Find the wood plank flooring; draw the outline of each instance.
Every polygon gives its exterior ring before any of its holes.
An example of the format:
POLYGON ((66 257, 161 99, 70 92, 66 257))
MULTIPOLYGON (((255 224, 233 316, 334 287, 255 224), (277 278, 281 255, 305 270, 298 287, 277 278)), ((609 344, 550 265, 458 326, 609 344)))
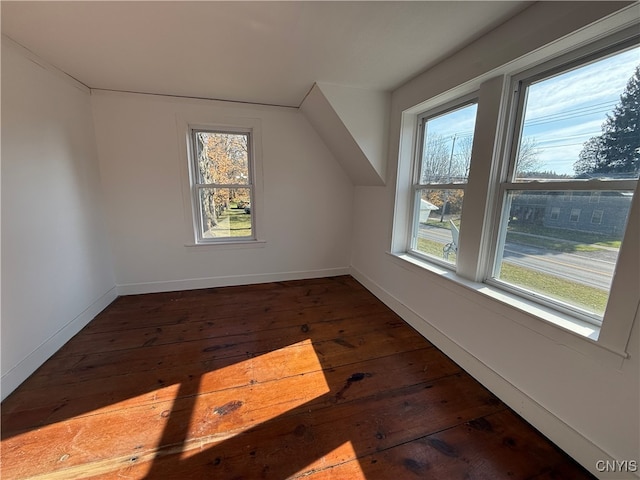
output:
POLYGON ((280 479, 297 478, 326 479, 586 479, 592 477, 400 319, 351 277, 332 278, 120 297, 50 359, 2 404, 1 470, 3 479, 280 479))

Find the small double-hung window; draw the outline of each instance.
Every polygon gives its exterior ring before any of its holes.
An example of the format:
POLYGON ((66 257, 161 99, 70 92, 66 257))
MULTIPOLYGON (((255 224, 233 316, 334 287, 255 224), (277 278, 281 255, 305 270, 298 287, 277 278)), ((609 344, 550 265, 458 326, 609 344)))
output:
POLYGON ((251 130, 219 130, 190 128, 190 167, 193 212, 196 237, 198 243, 214 243, 222 241, 239 241, 256 239, 253 205, 254 193, 252 139, 251 130))
POLYGON ((514 78, 515 103, 514 130, 509 161, 499 188, 500 217, 493 266, 487 281, 510 291, 572 313, 599 324, 604 316, 616 264, 640 170, 640 133, 638 129, 640 93, 640 47, 626 44, 580 60, 549 68, 544 65, 514 78))
POLYGON ((467 98, 434 111, 427 112, 419 117, 419 140, 413 186, 413 218, 410 251, 414 254, 445 265, 454 266, 456 262, 463 200, 469 172, 477 107, 477 101, 473 98, 467 98))

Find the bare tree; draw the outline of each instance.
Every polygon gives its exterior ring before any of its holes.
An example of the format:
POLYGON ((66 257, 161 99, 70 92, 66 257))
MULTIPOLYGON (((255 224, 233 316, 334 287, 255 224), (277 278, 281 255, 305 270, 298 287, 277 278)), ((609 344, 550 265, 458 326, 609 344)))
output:
POLYGON ((526 172, 536 172, 540 170, 543 165, 539 158, 540 151, 535 137, 526 137, 522 138, 518 148, 516 167, 517 177, 526 172))
MULTIPOLYGON (((537 172, 543 165, 539 158, 540 150, 535 137, 524 137, 519 145, 516 166, 516 170, 519 175, 526 172, 537 172)), ((459 151, 460 161, 459 159, 460 168, 464 170, 464 179, 468 176, 469 169, 471 161, 473 138, 472 136, 466 136, 459 139, 459 151)))
POLYGON ((424 184, 452 183, 465 176, 467 168, 465 164, 466 159, 460 153, 456 143, 458 139, 455 135, 452 137, 444 137, 440 135, 428 135, 423 149, 420 180, 424 184))

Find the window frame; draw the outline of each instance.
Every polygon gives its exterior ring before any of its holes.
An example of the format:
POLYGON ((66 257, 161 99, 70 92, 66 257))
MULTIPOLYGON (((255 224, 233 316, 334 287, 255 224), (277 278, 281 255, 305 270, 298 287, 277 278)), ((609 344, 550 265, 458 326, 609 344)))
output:
MULTIPOLYGON (((588 45, 584 48, 564 54, 521 71, 509 77, 507 82, 511 96, 505 120, 501 127, 508 132, 503 147, 503 152, 499 160, 501 174, 498 178, 498 192, 493 201, 496 206, 493 219, 492 246, 486 254, 490 259, 490 266, 484 273, 482 282, 516 295, 526 300, 534 301, 544 307, 550 308, 600 327, 606 314, 606 309, 602 317, 592 314, 577 307, 527 290, 494 277, 501 259, 501 252, 504 246, 503 218, 509 214, 508 194, 515 191, 524 192, 540 191, 555 192, 564 192, 563 200, 572 204, 576 193, 583 192, 622 191, 637 192, 638 180, 602 179, 520 180, 516 179, 517 154, 525 109, 527 87, 535 82, 546 79, 631 48, 640 47, 640 35, 636 34, 622 41, 611 41, 603 46, 599 45, 588 45)), ((568 221, 573 224, 579 223, 581 211, 576 220, 572 220, 573 211, 582 209, 572 207, 569 211, 568 221)))
POLYGON ((581 212, 581 208, 572 208, 570 212, 569 221, 569 222, 574 223, 578 223, 580 219, 581 212), (574 218, 575 215, 575 220, 574 218))
MULTIPOLYGON (((603 51, 617 49, 623 44, 640 45, 637 20, 631 22, 622 14, 616 22, 599 24, 533 51, 448 89, 438 90, 432 97, 425 97, 417 104, 400 104, 398 120, 398 143, 395 203, 389 256, 396 264, 428 279, 436 276, 461 295, 469 294, 479 302, 533 331, 561 342, 595 359, 619 366, 621 360, 629 357, 626 351, 632 327, 640 309, 640 280, 635 266, 640 262, 640 254, 633 243, 624 240, 640 236, 640 191, 636 180, 628 181, 624 188, 634 191, 625 233, 610 290, 609 300, 600 326, 586 322, 572 311, 542 304, 486 282, 487 272, 493 271, 495 244, 498 239, 497 224, 501 214, 503 193, 500 184, 507 178, 509 151, 511 145, 514 95, 511 80, 522 73, 543 65, 562 69, 566 64, 603 51), (479 99, 471 167, 465 193, 466 200, 462 213, 465 235, 461 237, 455 270, 445 269, 431 260, 418 257, 407 250, 411 233, 413 200, 412 184, 417 132, 417 116, 448 102, 454 102, 471 92, 478 92, 479 99)), ((610 190, 610 186, 597 187, 598 181, 586 180, 584 190, 610 190)), ((542 184, 536 189, 549 190, 548 185, 542 184)), ((571 196, 565 196, 564 201, 573 202, 571 196)), ((554 185, 562 189, 563 185, 557 181, 554 185)))
POLYGON ((444 257, 441 259, 417 250, 417 231, 419 224, 421 191, 426 189, 439 190, 462 190, 464 195, 469 178, 464 182, 430 183, 421 183, 421 169, 424 145, 425 127, 427 122, 431 119, 443 116, 471 105, 478 105, 478 92, 474 91, 450 101, 424 111, 416 116, 416 127, 417 131, 412 168, 412 177, 411 220, 408 233, 408 242, 406 248, 407 252, 417 257, 451 270, 456 270, 456 263, 448 262, 444 257))
POLYGON ((183 246, 190 249, 204 250, 265 248, 267 241, 264 230, 263 211, 264 199, 262 147, 262 119, 253 117, 229 116, 213 112, 197 114, 193 112, 187 116, 176 114, 176 122, 179 152, 177 159, 182 189, 182 205, 184 217, 183 246), (253 189, 253 195, 251 201, 252 229, 253 237, 225 237, 219 238, 214 241, 200 241, 198 235, 198 199, 194 198, 192 186, 196 178, 194 169, 193 158, 194 147, 191 133, 192 129, 235 133, 251 132, 251 138, 250 144, 251 152, 249 166, 251 170, 253 189))
POLYGON ((256 240, 254 205, 254 168, 253 135, 252 130, 248 128, 229 127, 219 128, 196 126, 189 126, 189 133, 190 144, 189 155, 190 179, 192 198, 192 210, 195 240, 197 244, 209 244, 252 241, 256 240), (197 141, 196 137, 198 133, 226 134, 235 135, 243 135, 247 137, 247 183, 238 184, 206 183, 199 183, 199 168, 197 156, 197 141), (251 210, 251 236, 243 236, 205 237, 202 222, 202 203, 200 199, 201 191, 208 188, 229 189, 245 189, 249 190, 251 210))

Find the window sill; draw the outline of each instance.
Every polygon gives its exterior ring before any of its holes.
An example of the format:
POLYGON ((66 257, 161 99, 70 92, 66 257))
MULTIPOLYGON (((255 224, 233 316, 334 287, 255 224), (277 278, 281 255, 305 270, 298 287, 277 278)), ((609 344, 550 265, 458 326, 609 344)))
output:
POLYGON ((221 240, 221 241, 202 243, 187 243, 183 245, 189 249, 193 248, 198 249, 235 249, 258 248, 263 248, 267 245, 265 240, 221 240))
POLYGON ((604 362, 619 367, 624 359, 628 358, 628 353, 609 348, 597 342, 601 328, 573 316, 540 305, 486 284, 471 281, 460 276, 452 271, 404 253, 387 252, 395 263, 403 268, 416 272, 426 272, 450 282, 445 288, 455 288, 459 286, 479 296, 480 301, 488 308, 498 314, 516 322, 554 341, 604 362), (508 311, 501 307, 513 309, 524 315, 510 315, 508 311))

